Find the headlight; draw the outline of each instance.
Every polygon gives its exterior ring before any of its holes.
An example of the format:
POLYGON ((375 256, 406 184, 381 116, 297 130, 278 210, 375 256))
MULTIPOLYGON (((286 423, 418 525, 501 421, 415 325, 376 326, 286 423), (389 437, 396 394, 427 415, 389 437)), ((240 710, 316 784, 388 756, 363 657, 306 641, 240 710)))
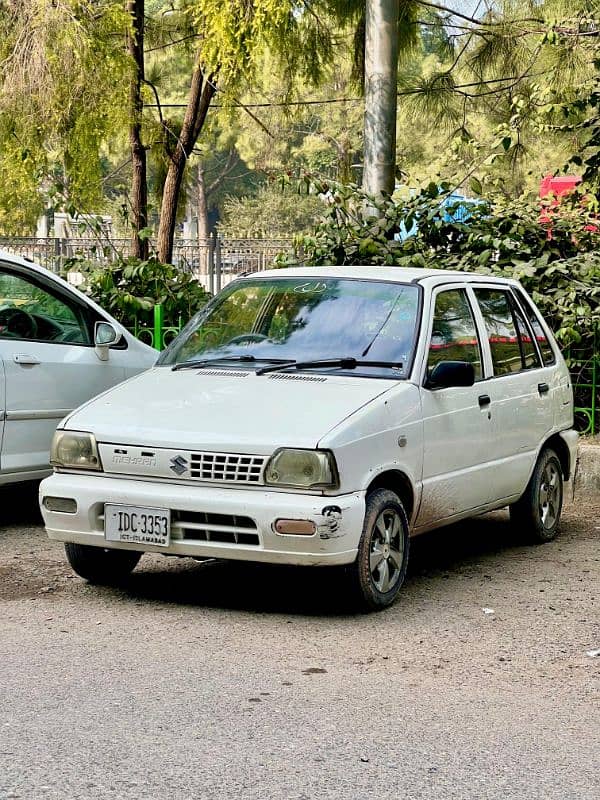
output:
POLYGON ((53 466, 71 468, 101 471, 102 467, 95 438, 92 434, 88 433, 65 430, 58 430, 54 435, 51 450, 50 462, 53 466))
POLYGON ((265 480, 267 484, 293 487, 298 488, 335 488, 338 484, 336 465, 332 454, 325 451, 293 449, 280 449, 269 460, 265 473, 265 480))

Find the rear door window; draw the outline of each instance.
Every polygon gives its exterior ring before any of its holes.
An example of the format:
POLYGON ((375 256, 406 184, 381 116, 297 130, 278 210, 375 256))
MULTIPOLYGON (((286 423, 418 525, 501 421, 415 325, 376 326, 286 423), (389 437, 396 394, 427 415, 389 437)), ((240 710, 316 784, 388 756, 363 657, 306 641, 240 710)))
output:
POLYGON ((492 359, 494 375, 499 376, 539 367, 540 361, 531 333, 523 314, 517 306, 510 292, 503 290, 475 288, 475 292, 484 320, 488 337, 492 359))

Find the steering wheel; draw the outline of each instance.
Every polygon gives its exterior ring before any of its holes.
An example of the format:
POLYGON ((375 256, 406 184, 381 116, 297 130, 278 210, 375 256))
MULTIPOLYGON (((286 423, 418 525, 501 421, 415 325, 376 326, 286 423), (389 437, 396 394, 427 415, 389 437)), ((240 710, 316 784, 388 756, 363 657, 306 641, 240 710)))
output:
POLYGON ((247 333, 236 336, 227 342, 228 345, 233 344, 239 344, 245 342, 253 342, 257 343, 268 339, 268 336, 258 333, 247 333))
POLYGON ((16 307, 8 307, 0 310, 0 337, 8 335, 17 338, 31 339, 35 338, 38 331, 38 326, 36 320, 32 315, 25 311, 16 307))

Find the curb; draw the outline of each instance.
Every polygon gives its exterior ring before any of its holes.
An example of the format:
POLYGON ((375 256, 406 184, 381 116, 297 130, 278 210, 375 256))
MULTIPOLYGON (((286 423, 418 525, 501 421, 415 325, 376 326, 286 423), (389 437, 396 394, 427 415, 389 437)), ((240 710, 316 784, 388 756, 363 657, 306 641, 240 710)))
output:
POLYGON ((578 448, 578 455, 574 481, 574 494, 576 499, 582 498, 595 501, 600 503, 600 444, 595 444, 581 443, 578 448))

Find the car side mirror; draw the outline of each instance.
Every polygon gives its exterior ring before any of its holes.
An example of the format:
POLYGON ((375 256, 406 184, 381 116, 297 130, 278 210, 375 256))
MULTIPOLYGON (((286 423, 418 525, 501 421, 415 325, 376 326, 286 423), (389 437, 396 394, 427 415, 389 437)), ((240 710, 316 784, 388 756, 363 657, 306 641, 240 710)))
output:
POLYGON ((109 348, 119 342, 122 337, 121 331, 117 330, 112 323, 104 321, 97 321, 95 324, 94 337, 95 353, 101 361, 107 361, 109 358, 109 348))
POLYGON ((440 361, 433 369, 426 380, 425 387, 429 389, 437 389, 453 387, 465 387, 472 386, 475 381, 475 371, 472 363, 463 361, 440 361))

